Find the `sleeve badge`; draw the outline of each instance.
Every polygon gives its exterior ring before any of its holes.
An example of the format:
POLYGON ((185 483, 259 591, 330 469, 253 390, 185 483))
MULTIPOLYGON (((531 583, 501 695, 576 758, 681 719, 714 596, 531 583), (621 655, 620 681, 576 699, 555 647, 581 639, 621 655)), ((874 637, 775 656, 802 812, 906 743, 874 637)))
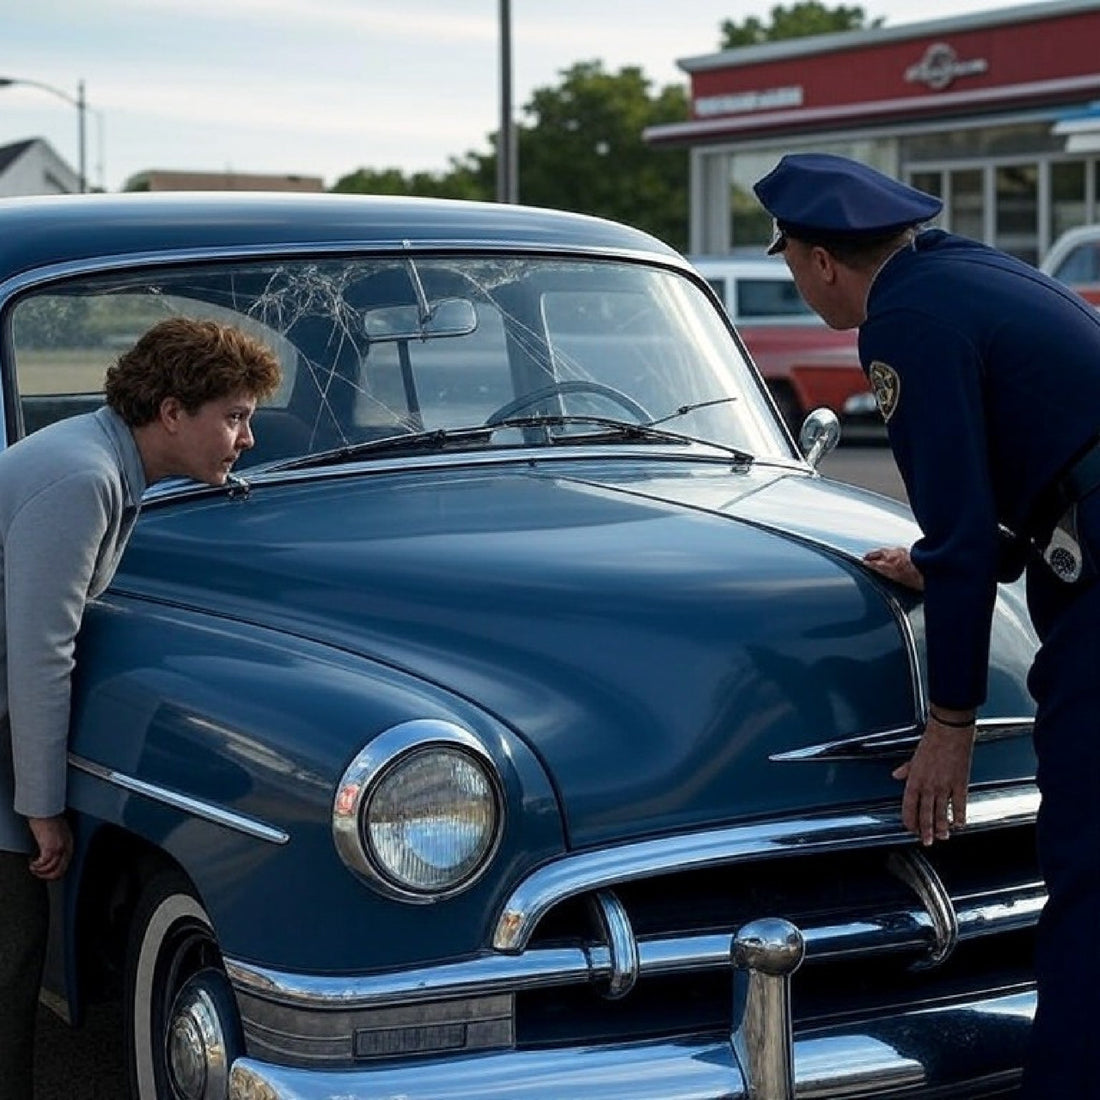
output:
POLYGON ((896 370, 882 361, 875 360, 871 364, 868 371, 869 382, 878 407, 884 421, 889 422, 898 405, 900 397, 901 380, 896 370))

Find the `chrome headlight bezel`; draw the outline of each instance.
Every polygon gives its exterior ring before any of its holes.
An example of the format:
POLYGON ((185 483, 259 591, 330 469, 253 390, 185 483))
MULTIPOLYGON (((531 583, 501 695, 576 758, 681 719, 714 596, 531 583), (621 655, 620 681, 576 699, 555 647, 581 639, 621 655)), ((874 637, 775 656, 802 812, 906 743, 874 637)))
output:
POLYGON ((341 859, 352 871, 384 895, 412 903, 429 903, 452 897, 470 888, 486 872, 500 844, 505 815, 502 781, 497 766, 479 739, 456 723, 437 719, 420 719, 397 724, 370 741, 350 763, 336 787, 332 816, 333 837, 341 859), (368 817, 375 796, 397 769, 436 750, 461 756, 485 778, 493 816, 491 833, 476 860, 453 881, 438 887, 413 887, 392 872, 371 841, 368 817))

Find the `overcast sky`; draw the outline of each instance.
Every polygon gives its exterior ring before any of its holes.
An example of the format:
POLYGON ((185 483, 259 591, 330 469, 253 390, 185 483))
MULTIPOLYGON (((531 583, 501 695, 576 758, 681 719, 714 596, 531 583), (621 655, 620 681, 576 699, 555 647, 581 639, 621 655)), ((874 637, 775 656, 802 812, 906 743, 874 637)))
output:
MULTIPOLYGON (((117 191, 133 173, 156 168, 319 175, 327 186, 357 168, 445 171, 451 157, 489 150, 488 136, 499 126, 499 0, 0 0, 0 77, 39 80, 75 98, 82 79, 88 104, 86 149, 89 181, 117 191)), ((766 22, 777 0, 511 0, 513 97, 517 119, 534 88, 560 84, 560 74, 578 61, 601 60, 608 72, 637 64, 656 87, 688 81, 677 60, 717 52, 721 22, 755 15, 766 22)), ((30 86, 0 88, 0 145, 42 135, 75 169, 78 158, 78 111, 58 96, 30 86)), ((888 26, 1013 6, 997 0, 862 0, 867 17, 884 17, 888 26)))

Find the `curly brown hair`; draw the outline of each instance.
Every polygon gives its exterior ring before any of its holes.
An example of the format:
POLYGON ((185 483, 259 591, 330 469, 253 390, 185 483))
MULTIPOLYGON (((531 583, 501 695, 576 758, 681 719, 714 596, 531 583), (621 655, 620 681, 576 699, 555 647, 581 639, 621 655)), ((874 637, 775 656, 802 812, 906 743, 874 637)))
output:
POLYGON ((262 341, 230 325, 178 316, 154 324, 107 372, 105 382, 106 401, 132 428, 154 422, 165 398, 176 397, 190 414, 208 401, 243 393, 260 401, 274 393, 281 380, 281 368, 276 354, 262 341))

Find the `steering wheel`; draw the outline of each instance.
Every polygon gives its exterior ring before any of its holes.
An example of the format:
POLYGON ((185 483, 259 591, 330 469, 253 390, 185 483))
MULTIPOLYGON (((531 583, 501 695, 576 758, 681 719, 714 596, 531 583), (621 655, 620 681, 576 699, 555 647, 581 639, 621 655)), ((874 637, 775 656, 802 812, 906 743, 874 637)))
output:
POLYGON ((521 410, 550 397, 574 393, 589 393, 605 397, 629 412, 640 423, 648 423, 652 418, 645 408, 626 394, 608 385, 588 380, 561 380, 522 395, 503 405, 486 418, 483 425, 490 427, 497 425, 521 410))

